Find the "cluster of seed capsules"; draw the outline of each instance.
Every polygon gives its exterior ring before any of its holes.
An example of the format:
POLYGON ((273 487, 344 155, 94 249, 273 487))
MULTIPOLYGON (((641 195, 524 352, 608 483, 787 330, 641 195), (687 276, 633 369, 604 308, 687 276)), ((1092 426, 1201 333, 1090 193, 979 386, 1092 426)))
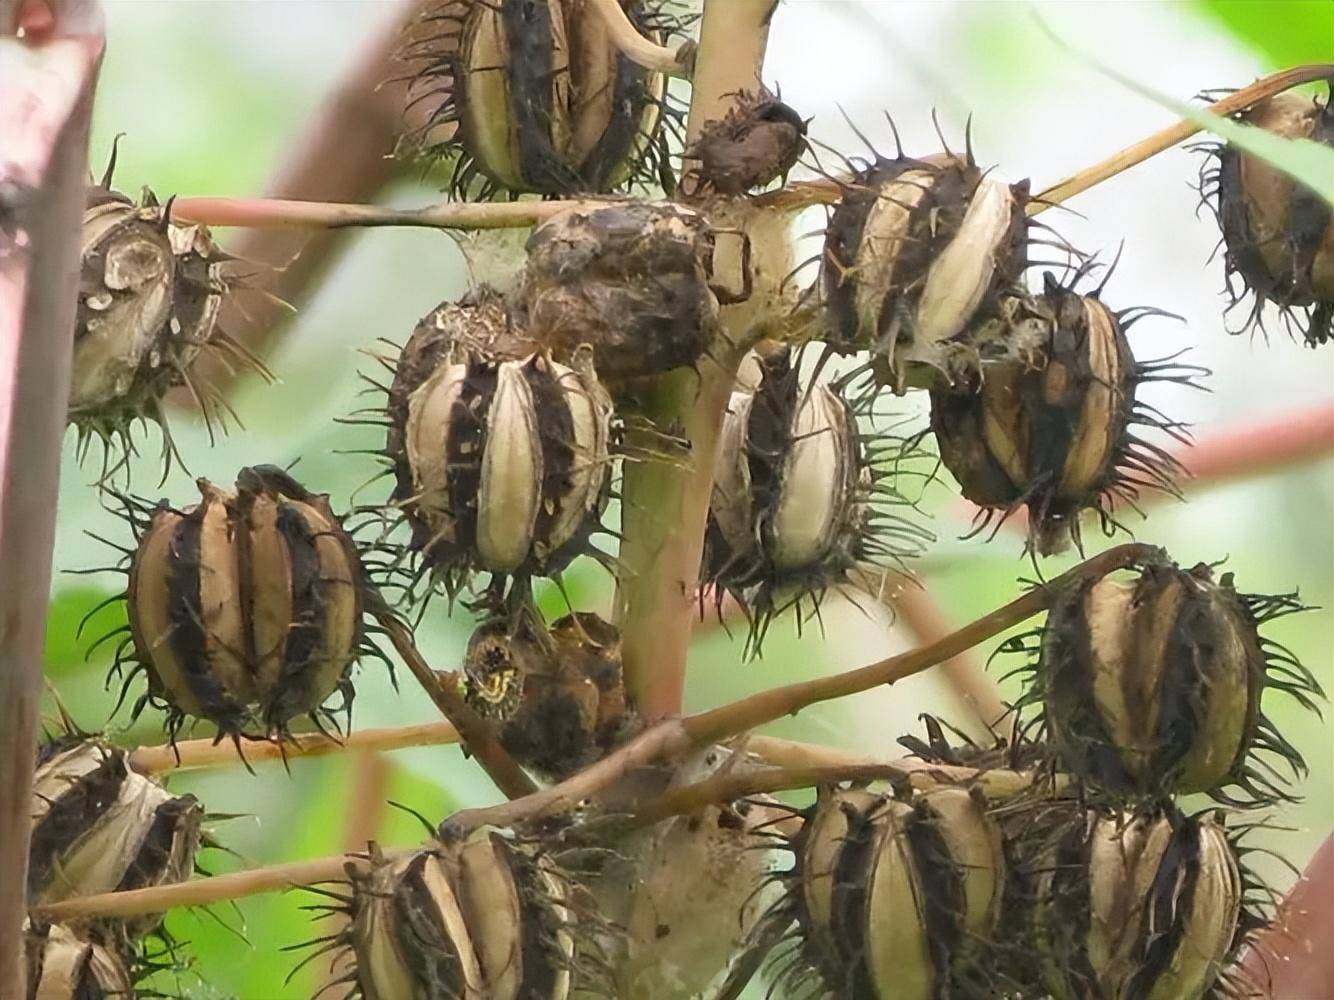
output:
MULTIPOLYGON (((479 615, 460 679, 466 699, 518 761, 545 779, 561 779, 601 757, 640 728, 622 681, 618 628, 587 610, 548 623, 536 609, 532 585, 589 555, 617 573, 615 555, 597 548, 622 462, 693 460, 670 427, 645 428, 639 397, 656 375, 706 364, 731 335, 726 308, 748 299, 752 317, 792 308, 774 280, 725 284, 714 269, 730 208, 790 171, 807 146, 802 116, 762 87, 705 128, 685 153, 697 167, 677 200, 616 200, 555 215, 531 233, 521 277, 503 290, 482 286, 429 312, 396 354, 380 356, 389 496, 374 508, 380 535, 360 542, 324 497, 271 465, 243 468, 230 491, 201 479, 195 504, 148 503, 116 493, 136 536, 126 554, 128 622, 113 668, 148 684, 133 706, 163 709, 170 737, 202 719, 224 740, 284 740, 301 716, 337 736, 353 695, 352 674, 394 583, 415 601, 421 581, 479 615)), ((975 781, 923 789, 828 788, 798 821, 783 898, 755 922, 787 943, 774 975, 794 994, 864 997, 1200 997, 1217 986, 1254 920, 1254 890, 1221 810, 1269 805, 1287 795, 1279 768, 1301 760, 1260 709, 1267 689, 1314 704, 1314 679, 1257 629, 1298 602, 1240 594, 1206 567, 1183 571, 1164 559, 1138 567, 1135 581, 1093 580, 1059 599, 1032 653, 1034 668, 1004 764, 1031 772, 1026 793, 1003 801, 988 790, 985 752, 916 743, 937 764, 981 767, 975 781), (1220 810, 1187 816, 1175 796, 1213 794, 1220 810)), ((819 278, 801 299, 810 345, 760 345, 731 396, 720 433, 698 594, 744 611, 754 652, 777 614, 817 607, 828 587, 880 581, 931 541, 900 485, 917 444, 877 429, 876 399, 926 386, 939 457, 986 520, 1027 508, 1031 547, 1042 555, 1079 540, 1079 514, 1095 509, 1106 527, 1142 487, 1174 490, 1176 460, 1134 428, 1180 429, 1135 395, 1154 379, 1193 380, 1195 368, 1134 359, 1125 331, 1153 309, 1111 310, 1086 260, 1030 289, 1028 187, 995 180, 966 153, 907 154, 848 161, 823 241, 819 278), (850 373, 819 379, 831 354, 856 358, 850 373)), ((406 53, 421 66, 412 86, 435 109, 410 149, 453 162, 452 191, 468 196, 606 194, 656 180, 673 193, 669 154, 680 117, 663 77, 621 56, 589 0, 450 0, 426 18, 406 53)), ((354 954, 350 982, 366 997, 566 998, 584 982, 622 983, 602 954, 618 934, 542 837, 487 835, 406 854, 369 853, 349 868, 348 929, 326 943, 354 954)), ((147 193, 138 206, 110 189, 110 173, 88 196, 70 418, 81 438, 132 454, 132 423, 162 419, 163 393, 191 382, 190 366, 205 351, 238 364, 255 364, 217 325, 223 301, 240 283, 203 227, 180 225, 147 193)), ((186 878, 201 840, 199 806, 128 770, 121 752, 85 739, 41 764, 29 895, 35 903, 186 878), (115 851, 88 846, 114 824, 115 851)), ((1227 267, 1262 304, 1276 303, 1313 344, 1328 339, 1334 285, 1329 208, 1266 167, 1225 147, 1202 182, 1222 221, 1227 267)), ((86 995, 129 995, 123 953, 156 922, 29 928, 31 982, 80 982, 86 995)), ((1280 134, 1334 142, 1328 102, 1285 96, 1244 116, 1280 134)), ((650 1, 621 5, 640 32, 663 42, 683 28, 650 1)), ((733 845, 753 838, 738 806, 714 817, 733 845)), ((706 937, 717 928, 697 913, 673 925, 706 937)), ((735 876, 762 878, 726 851, 735 876)))

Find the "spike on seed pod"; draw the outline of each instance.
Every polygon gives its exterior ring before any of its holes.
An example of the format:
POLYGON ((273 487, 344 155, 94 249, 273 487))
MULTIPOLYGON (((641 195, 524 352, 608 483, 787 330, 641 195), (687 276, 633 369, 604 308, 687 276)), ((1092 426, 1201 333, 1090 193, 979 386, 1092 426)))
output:
POLYGON ((26 1000, 133 1000, 137 995, 126 961, 114 946, 92 939, 64 925, 43 923, 29 919, 23 925, 24 973, 27 985, 26 1000))
POLYGON ((89 188, 83 221, 81 277, 76 319, 68 414, 78 433, 80 457, 96 437, 105 447, 104 480, 134 454, 129 431, 135 421, 149 418, 164 428, 164 460, 168 466, 174 453, 161 404, 167 391, 184 384, 193 392, 210 427, 221 422, 226 409, 208 387, 193 383, 190 368, 204 351, 267 376, 264 366, 217 326, 222 299, 239 284, 229 265, 233 259, 219 249, 204 226, 171 222, 169 204, 163 207, 146 188, 139 205, 110 188, 110 168, 100 184, 89 188), (112 466, 113 444, 123 453, 112 466))
POLYGON ((691 209, 670 203, 637 202, 562 213, 534 230, 527 244, 527 260, 522 299, 528 333, 560 358, 569 357, 580 345, 589 344, 599 374, 613 380, 652 374, 695 363, 709 347, 717 327, 719 304, 709 285, 709 272, 714 236, 705 218, 691 209))
POLYGON ((785 179, 806 147, 807 122, 792 108, 762 86, 757 92, 743 91, 724 117, 707 122, 699 136, 685 152, 685 158, 698 160, 696 179, 699 194, 710 193, 728 197, 739 196, 779 178, 785 179))
POLYGON ((800 362, 784 350, 762 360, 762 378, 754 392, 734 392, 722 431, 702 567, 703 581, 714 586, 717 600, 730 593, 747 612, 751 622, 750 646, 756 651, 773 617, 808 598, 816 611, 827 587, 862 574, 902 567, 904 559, 918 553, 932 535, 891 510, 908 502, 891 484, 899 463, 914 457, 907 444, 888 435, 866 436, 837 386, 806 384, 799 375, 800 362))
POLYGON ((549 631, 499 620, 481 625, 470 638, 463 669, 465 698, 479 714, 498 723, 500 742, 516 761, 545 777, 563 779, 603 756, 638 730, 638 720, 628 702, 622 674, 619 630, 593 613, 576 612, 554 623, 549 631))
POLYGON ((1312 676, 1287 650, 1260 635, 1259 626, 1275 617, 1303 609, 1293 595, 1274 597, 1237 593, 1230 573, 1215 581, 1212 569, 1202 564, 1186 571, 1166 561, 1144 564, 1132 580, 1109 576, 1083 581, 1060 596, 1050 611, 1033 670, 1034 681, 1019 706, 1040 706, 1040 723, 1049 735, 1061 768, 1115 794, 1156 796, 1203 792, 1229 803, 1280 801, 1289 798, 1281 774, 1269 761, 1283 761, 1297 776, 1305 770, 1302 758, 1261 709, 1266 689, 1282 690, 1313 711, 1322 692, 1312 676))
MULTIPOLYGON (((642 68, 620 53, 598 12, 586 0, 445 0, 427 7, 402 56, 419 67, 409 80, 409 106, 429 101, 427 121, 406 138, 405 147, 430 159, 453 158, 450 193, 466 197, 483 178, 478 195, 533 193, 549 195, 612 191, 668 178, 665 138, 679 131, 680 114, 667 97, 665 75, 642 68)), ((658 43, 680 30, 679 22, 659 0, 621 0, 626 16, 641 33, 658 43)))
MULTIPOLYGON (((1254 300, 1237 333, 1263 328, 1263 310, 1270 303, 1278 310, 1288 330, 1300 333, 1308 345, 1316 346, 1334 337, 1334 217, 1329 202, 1273 165, 1225 144, 1206 143, 1197 147, 1209 154, 1200 174, 1201 200, 1214 212, 1222 232, 1230 312, 1250 292, 1254 300)), ((1286 93, 1273 96, 1237 116, 1237 120, 1286 139, 1306 139, 1334 149, 1334 115, 1328 95, 1323 103, 1305 94, 1286 93)))
POLYGON ((487 571, 496 583, 508 576, 556 575, 579 554, 601 555, 588 541, 598 529, 610 492, 611 401, 598 379, 588 348, 576 349, 566 366, 539 352, 515 357, 510 352, 523 341, 496 294, 484 291, 456 306, 442 306, 421 322, 399 358, 388 395, 386 456, 392 461, 396 482, 389 504, 401 510, 412 530, 411 550, 421 554, 423 564, 453 598, 475 571, 487 571))
POLYGON ((878 154, 844 183, 825 234, 819 289, 826 316, 824 340, 838 352, 870 351, 869 372, 875 383, 903 392, 911 365, 925 365, 940 372, 946 384, 975 379, 981 348, 971 342, 974 316, 986 312, 999 292, 1014 285, 1027 267, 1027 181, 1012 186, 986 176, 973 160, 970 150, 964 158, 948 153, 917 159, 900 154, 892 160, 878 154))
POLYGON ((1135 425, 1159 427, 1180 444, 1190 443, 1182 428, 1136 398, 1138 387, 1157 380, 1193 385, 1203 369, 1175 363, 1173 359, 1136 363, 1125 333, 1138 318, 1158 312, 1147 308, 1114 312, 1100 300, 1098 291, 1083 296, 1074 287, 1090 268, 1083 267, 1068 286, 1061 286, 1049 273, 1042 295, 1007 297, 1002 325, 1012 328, 1034 324, 1043 331, 1036 355, 1028 360, 1013 359, 989 365, 979 386, 931 391, 931 420, 942 461, 957 480, 965 497, 980 508, 976 531, 1001 522, 1021 506, 1028 507, 1029 546, 1043 556, 1064 549, 1067 538, 1082 548, 1079 515, 1084 508, 1097 511, 1107 534, 1120 527, 1112 515, 1118 501, 1134 506, 1140 487, 1179 495, 1175 483, 1185 470, 1169 452, 1134 433, 1135 425))
POLYGON ((353 662, 365 649, 362 617, 369 593, 358 551, 324 496, 310 492, 281 470, 268 465, 241 469, 234 493, 200 480, 201 503, 181 510, 162 503, 153 508, 125 498, 139 538, 130 560, 127 600, 132 654, 139 666, 125 683, 142 669, 149 685, 134 707, 136 715, 146 703, 165 709, 172 739, 188 718, 204 718, 217 725, 219 738, 284 739, 295 717, 307 714, 320 729, 339 728, 335 712, 350 711, 353 690, 349 675, 353 662), (336 691, 342 699, 336 707, 325 704, 336 691))

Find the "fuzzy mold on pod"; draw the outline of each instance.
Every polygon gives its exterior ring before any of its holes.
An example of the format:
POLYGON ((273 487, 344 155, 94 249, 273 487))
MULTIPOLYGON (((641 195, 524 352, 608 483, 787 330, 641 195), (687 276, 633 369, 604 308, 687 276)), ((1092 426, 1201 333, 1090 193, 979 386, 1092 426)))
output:
MULTIPOLYGON (((1275 166, 1224 143, 1204 143, 1196 146, 1209 156, 1201 170, 1199 187, 1202 203, 1213 212, 1221 229, 1229 313, 1251 295, 1251 303, 1236 333, 1264 329, 1264 313, 1267 305, 1276 308, 1286 329, 1314 347, 1334 337, 1334 213, 1329 202, 1275 166)), ((1305 139, 1334 149, 1334 115, 1329 94, 1322 100, 1298 93, 1281 93, 1236 116, 1237 120, 1286 139, 1305 139)))
POLYGON ((184 508, 122 496, 125 514, 136 534, 136 548, 127 551, 129 582, 126 598, 129 622, 116 653, 112 675, 120 676, 127 661, 135 666, 124 679, 122 699, 139 672, 147 677, 148 689, 134 704, 135 717, 148 705, 165 710, 167 729, 173 741, 188 719, 204 719, 217 726, 218 738, 243 739, 285 739, 291 720, 306 714, 322 732, 341 729, 336 713, 350 711, 353 690, 349 672, 361 654, 380 655, 367 640, 362 615, 376 601, 356 547, 324 495, 311 493, 284 471, 269 465, 242 468, 233 492, 199 479, 200 503, 184 508))
MULTIPOLYGON (((638 66, 617 49, 602 18, 590 0, 439 0, 424 7, 418 28, 411 32, 401 56, 416 67, 409 79, 409 101, 428 104, 427 121, 404 138, 403 151, 432 160, 453 160, 448 190, 456 197, 528 193, 551 195, 613 192, 635 185, 673 184, 667 153, 669 138, 679 142, 681 112, 667 95, 665 75, 638 66)), ((681 21, 660 0, 621 0, 627 18, 641 34, 660 43, 681 31, 681 21)))

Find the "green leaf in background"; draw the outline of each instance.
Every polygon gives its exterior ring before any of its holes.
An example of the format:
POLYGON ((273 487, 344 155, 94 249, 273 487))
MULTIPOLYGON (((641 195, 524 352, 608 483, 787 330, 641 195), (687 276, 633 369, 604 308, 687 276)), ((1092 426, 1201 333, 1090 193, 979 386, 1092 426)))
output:
POLYGON ((1334 5, 1326 0, 1198 0, 1192 5, 1202 18, 1221 26, 1241 42, 1265 57, 1266 61, 1275 69, 1307 63, 1330 61, 1334 56, 1334 5))
MULTIPOLYGON (((98 639, 125 625, 127 620, 124 603, 118 600, 122 592, 91 584, 78 584, 61 588, 53 596, 48 611, 45 648, 46 675, 54 677, 82 669, 89 649, 98 639), (80 625, 87 618, 80 635, 80 625)), ((115 646, 114 640, 109 640, 97 649, 95 656, 98 663, 109 661, 115 646)))

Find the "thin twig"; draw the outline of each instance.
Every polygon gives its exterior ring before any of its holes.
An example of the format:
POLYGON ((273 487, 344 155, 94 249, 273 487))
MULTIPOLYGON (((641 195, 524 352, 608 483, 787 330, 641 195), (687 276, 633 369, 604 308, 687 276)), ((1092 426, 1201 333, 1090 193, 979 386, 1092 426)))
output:
POLYGON ((376 205, 259 198, 178 197, 173 204, 172 219, 183 222, 195 222, 218 227, 337 229, 349 227, 381 227, 390 226, 477 230, 532 227, 568 210, 588 210, 613 199, 561 201, 528 200, 508 202, 448 202, 412 209, 400 209, 376 205))
POLYGON ((657 44, 641 35, 628 18, 619 0, 588 0, 588 4, 602 21, 613 43, 620 52, 637 65, 674 77, 689 78, 693 72, 695 56, 695 45, 690 41, 684 42, 674 50, 657 44))

